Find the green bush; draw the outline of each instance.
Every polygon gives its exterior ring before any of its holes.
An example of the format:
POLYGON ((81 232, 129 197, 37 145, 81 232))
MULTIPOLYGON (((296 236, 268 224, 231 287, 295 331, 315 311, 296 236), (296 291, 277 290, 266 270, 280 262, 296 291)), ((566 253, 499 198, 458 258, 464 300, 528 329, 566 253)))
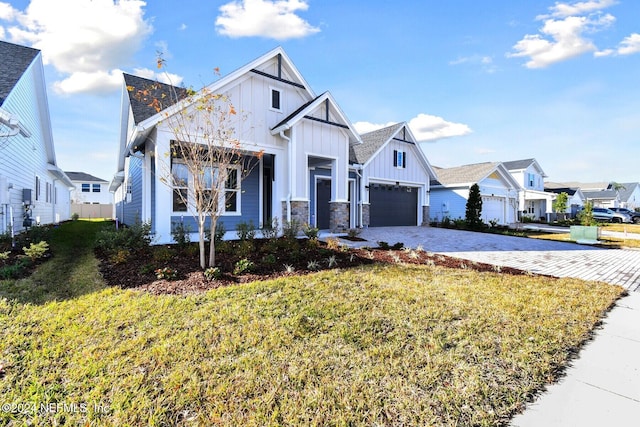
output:
POLYGON ((246 272, 250 272, 254 267, 254 263, 246 258, 243 258, 235 263, 234 269, 233 273, 236 275, 242 274, 246 272))
POLYGON ((191 230, 189 226, 184 224, 183 222, 173 222, 172 225, 172 229, 171 234, 173 239, 176 243, 180 249, 183 249, 190 244, 190 234, 191 230))
POLYGON ((213 280, 218 279, 222 277, 222 273, 219 267, 210 267, 206 269, 205 268, 204 274, 205 278, 210 281, 213 280))
POLYGON ((79 219, 79 214, 77 213, 73 213, 71 217, 72 220, 75 221, 79 219))
POLYGON ((283 225, 283 233, 284 237, 291 239, 296 239, 301 229, 301 225, 297 220, 293 219, 290 221, 286 221, 283 225))
POLYGON ((35 244, 31 243, 29 247, 23 247, 22 249, 25 255, 33 261, 41 258, 45 256, 48 251, 49 247, 48 243, 45 241, 41 241, 35 244))
POLYGON ((267 221, 263 226, 262 230, 262 234, 264 238, 272 240, 278 238, 279 229, 279 225, 278 218, 274 218, 267 221))
POLYGON ((307 238, 311 239, 315 239, 318 237, 319 229, 308 224, 305 224, 303 228, 303 232, 307 238))
POLYGON ((169 267, 166 267, 155 270, 156 276, 159 279, 173 280, 177 278, 178 274, 177 270, 174 269, 169 267))
POLYGON ((151 226, 149 222, 139 222, 129 227, 123 226, 116 230, 111 226, 98 232, 96 238, 96 247, 107 255, 111 255, 122 249, 127 249, 133 252, 148 249, 151 242, 151 235, 150 237, 151 226))
POLYGON ((21 277, 25 269, 29 264, 28 258, 18 260, 16 264, 0 267, 0 280, 16 279, 21 277))
POLYGON ((16 245, 19 247, 26 246, 34 242, 46 241, 50 240, 50 228, 47 226, 34 226, 27 229, 21 233, 16 237, 16 245))
POLYGON ((239 222, 236 227, 236 232, 238 237, 241 241, 245 241, 249 240, 250 241, 255 239, 256 231, 255 226, 252 220, 248 222, 239 222))

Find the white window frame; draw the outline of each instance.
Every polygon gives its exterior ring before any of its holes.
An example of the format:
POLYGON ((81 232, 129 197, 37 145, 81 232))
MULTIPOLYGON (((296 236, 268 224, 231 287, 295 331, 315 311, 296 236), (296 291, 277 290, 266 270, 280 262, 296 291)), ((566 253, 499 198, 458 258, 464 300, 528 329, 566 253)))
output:
POLYGON ((82 183, 80 189, 82 193, 90 193, 91 191, 91 184, 87 183, 82 183), (86 187, 86 191, 85 189, 86 187))
POLYGON ((269 94, 269 109, 273 111, 280 112, 282 112, 282 100, 283 102, 282 90, 274 87, 270 87, 269 94), (273 96, 274 92, 278 92, 278 102, 279 106, 277 108, 273 106, 273 96))
MULTIPOLYGON (((225 183, 225 188, 223 193, 218 195, 218 209, 222 216, 241 216, 242 214, 241 206, 242 194, 242 188, 241 169, 240 165, 235 165, 231 166, 228 166, 228 169, 232 169, 236 171, 236 188, 227 188, 225 183), (228 192, 236 192, 236 209, 232 211, 226 209, 227 200, 226 196, 228 192)), ((187 189, 188 195, 188 201, 192 202, 194 197, 195 197, 192 185, 193 179, 192 174, 187 170, 187 174, 188 174, 186 187, 180 186, 178 188, 172 178, 172 196, 171 200, 172 214, 173 216, 182 215, 189 211, 189 203, 187 203, 185 211, 178 211, 174 210, 174 192, 179 189, 187 189)), ((172 159, 172 169, 174 164, 180 164, 185 165, 185 163, 179 159, 172 159)), ((213 176, 217 175, 218 166, 214 166, 213 176)))

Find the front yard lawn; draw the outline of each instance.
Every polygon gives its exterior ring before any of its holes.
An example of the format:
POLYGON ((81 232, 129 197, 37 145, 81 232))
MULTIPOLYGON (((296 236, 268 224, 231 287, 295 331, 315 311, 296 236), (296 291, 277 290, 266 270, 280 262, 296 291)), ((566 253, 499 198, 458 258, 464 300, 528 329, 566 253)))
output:
POLYGON ((546 384, 555 380, 623 290, 603 283, 447 268, 433 265, 378 264, 232 285, 189 296, 161 295, 116 288, 101 289, 95 282, 97 267, 95 257, 81 258, 77 246, 65 247, 51 243, 54 255, 50 263, 63 258, 59 251, 76 251, 72 271, 52 275, 51 294, 40 288, 33 302, 26 301, 24 284, 4 293, 8 298, 0 299, 0 424, 63 425, 225 425, 234 426, 295 425, 503 425, 546 384), (91 273, 84 284, 74 272, 85 268, 91 273), (66 279, 71 279, 72 287, 63 293, 66 279))

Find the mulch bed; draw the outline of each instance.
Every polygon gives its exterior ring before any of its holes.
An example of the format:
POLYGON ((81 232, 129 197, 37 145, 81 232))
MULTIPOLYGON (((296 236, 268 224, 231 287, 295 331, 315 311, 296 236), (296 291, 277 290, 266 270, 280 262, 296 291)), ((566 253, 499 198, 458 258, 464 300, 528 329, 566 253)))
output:
MULTIPOLYGON (((215 280, 207 280, 199 264, 197 244, 192 242, 189 246, 179 248, 174 245, 155 246, 129 255, 125 261, 114 259, 100 252, 95 252, 101 261, 100 268, 107 285, 125 288, 133 288, 155 294, 176 294, 181 295, 192 294, 229 285, 296 275, 302 275, 333 268, 348 268, 377 263, 386 263, 427 264, 455 268, 471 269, 482 272, 496 272, 496 267, 492 265, 468 261, 429 252, 412 250, 372 248, 353 249, 338 245, 302 239, 293 241, 282 238, 270 241, 258 239, 245 242, 238 241, 224 242, 218 245, 216 253, 216 264, 222 271, 222 278, 215 280), (168 266, 178 271, 178 277, 174 280, 158 279, 155 270, 168 266), (251 271, 234 275, 234 265, 241 259, 249 259, 253 264, 251 271)), ((499 272, 516 275, 531 274, 525 271, 507 267, 500 267, 499 272)))

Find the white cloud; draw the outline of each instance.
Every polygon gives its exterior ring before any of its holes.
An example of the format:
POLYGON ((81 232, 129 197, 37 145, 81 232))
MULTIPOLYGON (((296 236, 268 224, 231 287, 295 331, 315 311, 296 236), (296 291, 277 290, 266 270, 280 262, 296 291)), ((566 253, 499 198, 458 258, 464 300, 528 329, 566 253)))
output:
MULTIPOLYGON (((552 17, 558 17, 563 18, 571 16, 582 15, 592 13, 607 8, 616 4, 617 0, 589 0, 591 1, 578 2, 573 4, 561 3, 557 3, 553 6, 549 8, 552 17)), ((548 19, 549 15, 542 15, 537 17, 538 20, 548 19)))
POLYGON ((183 23, 183 25, 182 23, 178 29, 181 31, 183 31, 187 29, 188 27, 187 25, 183 23))
POLYGON ((7 21, 13 21, 19 12, 11 6, 11 4, 3 2, 0 2, 0 19, 7 21))
POLYGON ((412 132, 418 141, 423 142, 435 141, 446 138, 466 135, 472 132, 471 128, 465 124, 446 121, 441 117, 422 113, 411 119, 408 123, 412 132))
POLYGON ((640 33, 634 33, 628 36, 621 42, 617 52, 621 55, 625 55, 632 54, 640 52, 640 33))
POLYGON ((24 11, 16 11, 12 17, 16 24, 7 29, 12 42, 31 45, 41 50, 45 64, 50 64, 58 71, 69 76, 63 80, 54 84, 56 91, 67 93, 89 92, 103 93, 112 86, 117 67, 129 62, 152 30, 151 24, 144 19, 144 7, 146 3, 140 0, 122 0, 115 2, 111 0, 32 0, 24 11))
POLYGON ((491 154, 496 152, 495 150, 487 148, 478 147, 474 149, 474 151, 475 153, 481 155, 486 155, 491 154))
POLYGON ((123 82, 122 71, 116 69, 109 72, 105 71, 86 72, 82 71, 73 73, 67 78, 53 83, 53 88, 56 93, 64 95, 70 95, 80 93, 106 94, 114 91, 121 87, 123 82))
POLYGON ((358 122, 352 123, 358 133, 363 134, 377 130, 386 127, 393 125, 396 122, 389 122, 385 124, 376 124, 368 122, 360 121, 362 122, 358 122))
POLYGON ((529 68, 543 68, 555 63, 559 62, 590 52, 599 51, 592 41, 584 37, 582 33, 599 31, 614 22, 615 18, 608 14, 603 16, 591 17, 585 17, 571 16, 561 20, 547 19, 540 31, 543 34, 527 35, 513 46, 515 52, 507 55, 509 57, 528 57, 529 61, 525 65, 529 68))
POLYGON ((295 38, 301 38, 319 32, 319 28, 312 26, 294 13, 298 11, 308 10, 308 2, 301 0, 279 0, 275 1, 265 0, 244 0, 240 1, 233 1, 224 5, 219 8, 221 13, 214 22, 219 34, 234 38, 239 37, 251 37, 256 36, 284 40, 295 38))
POLYGON ((166 72, 158 73, 156 71, 146 68, 134 68, 134 74, 141 77, 151 80, 157 81, 175 86, 180 86, 183 81, 183 77, 176 74, 166 72))
POLYGON ((471 55, 473 56, 460 57, 455 60, 449 62, 449 65, 465 65, 463 64, 472 65, 477 65, 485 72, 491 74, 497 71, 497 68, 494 63, 492 57, 488 56, 476 55, 471 55))

